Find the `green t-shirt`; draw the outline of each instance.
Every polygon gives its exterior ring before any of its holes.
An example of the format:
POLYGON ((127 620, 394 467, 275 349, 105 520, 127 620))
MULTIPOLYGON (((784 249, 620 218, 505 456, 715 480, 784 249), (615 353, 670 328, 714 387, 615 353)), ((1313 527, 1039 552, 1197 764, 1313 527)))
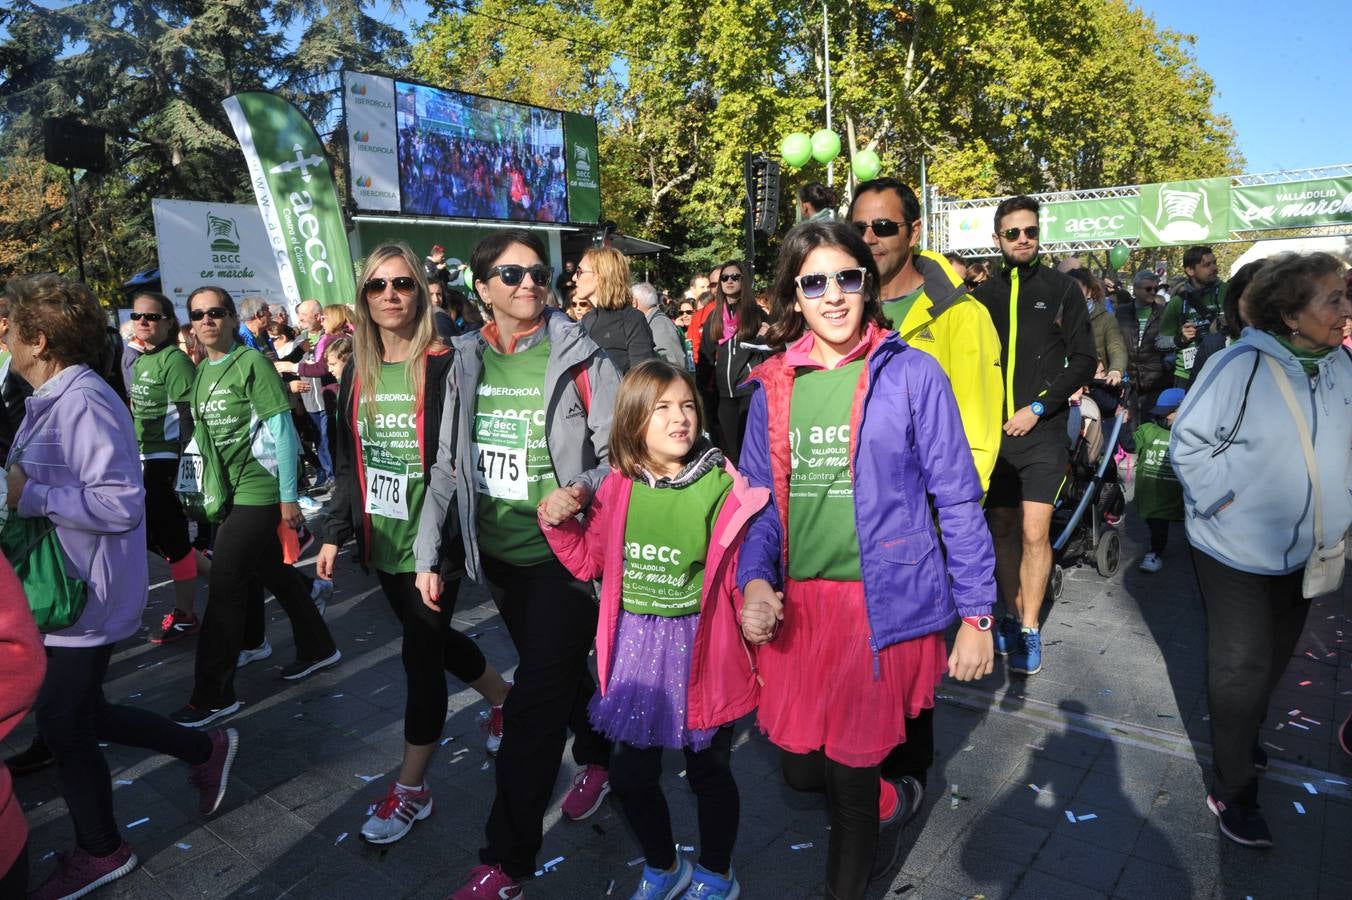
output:
POLYGON ((1150 318, 1154 310, 1153 304, 1144 306, 1135 305, 1136 317, 1138 321, 1138 346, 1144 333, 1150 318))
POLYGON ((625 529, 622 605, 625 612, 672 617, 688 615, 699 611, 708 548, 717 516, 732 486, 732 479, 722 467, 715 467, 691 484, 677 488, 653 488, 639 482, 633 483, 625 529))
POLYGON ((277 453, 274 440, 264 421, 290 408, 280 377, 272 364, 259 352, 237 344, 228 355, 219 360, 206 362, 198 368, 192 392, 192 411, 197 427, 206 429, 217 453, 203 453, 204 466, 220 465, 234 503, 240 505, 268 505, 280 502, 277 453))
POLYGON ((1173 470, 1169 455, 1170 430, 1153 422, 1147 422, 1137 428, 1134 439, 1137 450, 1134 477, 1134 503, 1141 517, 1174 521, 1184 521, 1184 501, 1182 488, 1173 470))
POLYGON ((168 346, 154 352, 141 354, 132 366, 132 380, 129 386, 130 406, 142 458, 177 458, 181 443, 181 423, 177 404, 189 402, 197 369, 186 354, 176 346, 168 346))
POLYGON ((544 387, 551 343, 546 339, 531 348, 512 354, 503 354, 488 346, 483 353, 483 372, 477 389, 472 451, 475 462, 474 484, 479 495, 477 521, 480 545, 488 555, 514 565, 534 565, 552 558, 552 553, 538 525, 536 509, 540 501, 558 486, 547 444, 544 387))
POLYGON ((923 286, 900 298, 883 303, 882 308, 884 314, 891 324, 894 330, 900 330, 910 310, 923 292, 923 286))
POLYGON ((418 436, 418 422, 414 386, 405 363, 384 363, 379 370, 373 407, 365 397, 359 405, 357 418, 363 458, 365 510, 371 521, 370 564, 377 569, 389 573, 416 572, 413 550, 425 489, 424 474, 418 436))
POLYGON ((820 579, 843 581, 861 581, 860 555, 854 509, 854 491, 849 465, 850 416, 854 397, 865 361, 861 358, 831 370, 803 371, 794 378, 790 409, 789 434, 792 465, 789 477, 788 531, 788 575, 795 580, 820 579))

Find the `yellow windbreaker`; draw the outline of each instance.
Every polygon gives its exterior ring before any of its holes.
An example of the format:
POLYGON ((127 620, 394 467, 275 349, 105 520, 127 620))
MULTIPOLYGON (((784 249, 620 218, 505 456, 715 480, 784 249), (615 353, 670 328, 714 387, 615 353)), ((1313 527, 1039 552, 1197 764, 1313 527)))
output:
POLYGON ((1001 366, 1001 343, 988 311, 973 297, 945 258, 932 251, 920 251, 913 256, 913 264, 924 279, 923 290, 897 330, 907 343, 933 357, 948 376, 955 394, 964 429, 984 492, 988 487, 1001 445, 1004 389, 1001 366))

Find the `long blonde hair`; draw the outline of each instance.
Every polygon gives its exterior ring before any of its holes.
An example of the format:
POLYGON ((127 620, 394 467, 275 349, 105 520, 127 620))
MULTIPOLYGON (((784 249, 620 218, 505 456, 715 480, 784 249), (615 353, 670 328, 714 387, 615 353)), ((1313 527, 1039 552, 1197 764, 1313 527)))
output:
POLYGON ((424 269, 421 261, 405 243, 392 243, 379 245, 369 255, 357 284, 355 309, 354 360, 359 387, 364 391, 368 415, 375 415, 375 389, 384 355, 384 348, 379 329, 372 320, 364 286, 379 266, 391 259, 399 258, 404 261, 416 283, 416 327, 411 344, 411 351, 405 364, 408 378, 413 387, 417 406, 421 407, 425 388, 425 358, 430 351, 441 345, 435 327, 424 269))
POLYGON ((596 291, 592 298, 594 308, 613 310, 622 309, 631 305, 631 296, 630 292, 631 276, 630 268, 626 257, 616 249, 607 247, 588 249, 582 259, 582 263, 590 263, 595 273, 596 283, 596 291))

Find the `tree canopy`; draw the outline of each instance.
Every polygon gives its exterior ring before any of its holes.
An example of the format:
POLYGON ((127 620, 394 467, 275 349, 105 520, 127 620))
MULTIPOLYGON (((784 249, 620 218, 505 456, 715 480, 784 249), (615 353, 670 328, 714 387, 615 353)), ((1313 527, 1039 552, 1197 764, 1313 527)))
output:
MULTIPOLYGON (((825 126, 822 4, 795 0, 431 0, 432 19, 416 28, 376 21, 364 0, 88 0, 53 9, 18 0, 0 14, 0 197, 21 197, 0 215, 0 279, 18 271, 73 268, 62 172, 41 165, 40 121, 45 116, 71 115, 109 130, 110 169, 85 178, 81 191, 92 231, 89 257, 105 289, 153 260, 150 197, 248 200, 244 166, 219 101, 233 91, 260 87, 281 92, 319 123, 341 129, 335 120, 336 72, 343 67, 418 78, 429 83, 595 115, 600 122, 603 214, 627 231, 674 246, 671 275, 737 255, 741 242, 742 154, 751 150, 775 155, 783 135, 825 126)), ((968 0, 829 0, 833 124, 847 147, 834 167, 836 189, 847 187, 850 149, 869 147, 881 154, 884 172, 917 184, 923 156, 930 182, 946 195, 974 196, 1233 174, 1241 166, 1231 125, 1213 107, 1214 85, 1193 57, 1193 38, 1162 29, 1127 0, 1035 0, 999 6, 968 0)), ((792 191, 803 182, 826 180, 824 167, 784 170, 782 222, 793 220, 792 191)))

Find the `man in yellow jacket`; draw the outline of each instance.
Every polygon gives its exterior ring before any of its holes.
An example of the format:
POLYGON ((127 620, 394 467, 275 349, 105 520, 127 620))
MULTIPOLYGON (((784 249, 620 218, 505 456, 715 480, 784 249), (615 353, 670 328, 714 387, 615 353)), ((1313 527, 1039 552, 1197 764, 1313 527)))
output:
MULTIPOLYGON (((950 379, 983 491, 987 489, 1001 447, 1003 388, 1000 340, 985 306, 974 299, 946 259, 937 253, 915 250, 922 225, 919 199, 909 187, 895 178, 880 178, 857 185, 848 216, 871 249, 879 271, 884 312, 906 342, 935 358, 950 379)), ((906 742, 893 750, 882 764, 882 776, 898 783, 898 795, 908 807, 892 818, 880 836, 875 869, 884 867, 901 829, 921 806, 927 773, 934 759, 933 708, 906 722, 906 742)))
POLYGON ((906 342, 936 359, 950 379, 983 491, 987 488, 1001 445, 1004 388, 1001 367, 1001 343, 986 307, 974 299, 946 259, 932 251, 915 251, 922 225, 919 200, 909 187, 895 178, 880 178, 858 185, 848 214, 872 251, 879 270, 884 313, 906 342))

